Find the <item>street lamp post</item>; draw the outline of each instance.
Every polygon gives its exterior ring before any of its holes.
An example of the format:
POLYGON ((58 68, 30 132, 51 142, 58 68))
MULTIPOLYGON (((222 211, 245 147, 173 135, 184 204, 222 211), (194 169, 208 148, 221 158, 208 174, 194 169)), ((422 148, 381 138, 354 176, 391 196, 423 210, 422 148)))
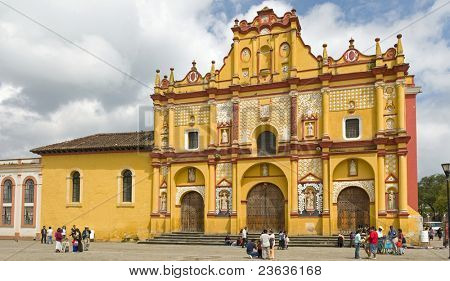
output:
POLYGON ((448 240, 447 245, 449 249, 449 260, 450 258, 450 240, 447 233, 448 233, 448 229, 450 222, 450 189, 449 185, 450 179, 450 163, 441 164, 444 171, 446 177, 447 185, 447 224, 445 228, 444 226, 444 230, 446 233, 446 239, 448 240))

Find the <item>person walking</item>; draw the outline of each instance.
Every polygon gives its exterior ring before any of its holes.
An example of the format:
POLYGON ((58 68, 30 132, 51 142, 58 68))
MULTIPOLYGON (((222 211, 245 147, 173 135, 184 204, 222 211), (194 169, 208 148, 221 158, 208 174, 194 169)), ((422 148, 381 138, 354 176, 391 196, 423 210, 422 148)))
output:
POLYGON ((270 251, 270 259, 275 259, 275 242, 276 240, 274 232, 273 232, 271 228, 269 231, 269 235, 270 251))
POLYGON ((41 230, 41 244, 47 244, 47 230, 45 226, 43 226, 43 228, 41 230))
POLYGON ((398 241, 398 235, 396 230, 391 224, 388 234, 388 238, 391 242, 393 246, 395 253, 397 250, 396 245, 398 241))
POLYGON ((62 252, 62 239, 63 239, 61 227, 60 229, 59 227, 55 233, 56 249, 56 251, 57 253, 62 252))
POLYGON ((354 238, 355 254, 355 259, 360 259, 360 253, 361 237, 360 230, 357 230, 355 235, 354 238))
POLYGON ((355 244, 355 240, 354 242, 355 238, 355 233, 352 231, 349 236, 350 243, 349 247, 352 248, 355 244))
POLYGON ((279 240, 278 249, 282 249, 280 250, 284 249, 285 241, 285 236, 284 231, 281 231, 280 229, 278 240, 279 240))
POLYGON ((442 228, 439 228, 437 231, 437 235, 439 239, 440 242, 442 238, 442 228))
POLYGON ((270 242, 270 238, 268 234, 267 229, 264 229, 260 237, 262 252, 262 258, 264 259, 268 259, 269 257, 270 242))
POLYGON ((66 226, 63 226, 61 229, 61 233, 64 239, 65 237, 66 239, 66 226))
POLYGON ((246 246, 247 242, 247 227, 245 226, 242 230, 242 235, 241 233, 242 241, 242 248, 244 248, 246 246))
POLYGON ((86 226, 82 233, 83 247, 84 250, 87 251, 89 250, 90 242, 90 232, 89 227, 86 226))
POLYGON ((430 227, 428 232, 429 236, 429 238, 430 244, 431 242, 434 238, 435 233, 433 228, 431 227, 430 227))
POLYGON ((47 244, 53 244, 53 230, 51 226, 49 226, 47 233, 47 244))
POLYGON ((284 244, 286 251, 288 248, 289 244, 289 240, 290 240, 288 235, 286 231, 284 233, 285 237, 285 241, 284 243, 286 244, 284 244))
POLYGON ((370 248, 369 257, 370 259, 370 253, 373 255, 373 259, 376 259, 377 250, 378 242, 378 235, 376 231, 375 232, 375 227, 371 227, 369 230, 369 236, 368 241, 370 244, 370 248))
POLYGON ((340 232, 338 235, 338 247, 341 248, 343 247, 344 243, 344 237, 340 232))
POLYGON ((383 227, 381 226, 380 225, 377 232, 378 238, 378 246, 377 253, 380 254, 382 253, 384 247, 384 243, 383 239, 384 241, 383 227))

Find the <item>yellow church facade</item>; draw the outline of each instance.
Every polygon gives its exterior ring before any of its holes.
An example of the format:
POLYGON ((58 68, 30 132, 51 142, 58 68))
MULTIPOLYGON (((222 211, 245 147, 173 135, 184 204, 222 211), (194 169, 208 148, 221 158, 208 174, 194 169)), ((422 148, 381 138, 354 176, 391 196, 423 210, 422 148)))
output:
POLYGON ((382 51, 379 40, 375 38, 375 55, 365 55, 357 49, 353 40, 340 58, 329 57, 324 43, 322 55, 314 55, 301 38, 301 28, 295 9, 279 17, 271 9, 263 8, 251 22, 236 20, 233 28, 233 44, 220 69, 216 69, 214 60, 209 73, 198 73, 195 62, 183 79, 175 81, 173 68, 168 77, 156 72, 155 89, 151 96, 154 106, 154 132, 147 132, 97 135, 31 150, 42 155, 42 225, 87 225, 94 229, 98 239, 117 240, 132 237, 145 239, 161 233, 180 232, 228 233, 237 234, 245 226, 255 233, 267 228, 286 231, 291 235, 329 235, 349 232, 366 225, 400 228, 414 240, 422 220, 417 212, 417 162, 415 101, 420 89, 414 85, 414 76, 409 74, 400 34, 396 45, 382 51))

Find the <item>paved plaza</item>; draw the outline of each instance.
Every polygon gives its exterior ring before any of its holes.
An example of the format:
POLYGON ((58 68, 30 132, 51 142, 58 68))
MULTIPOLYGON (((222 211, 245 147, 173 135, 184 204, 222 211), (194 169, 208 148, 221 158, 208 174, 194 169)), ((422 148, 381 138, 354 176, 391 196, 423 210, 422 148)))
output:
MULTIPOLYGON (((36 241, 21 241, 17 242, 3 239, 0 243, 0 260, 42 260, 46 261, 55 260, 78 260, 82 261, 99 260, 105 261, 110 260, 171 260, 189 261, 204 260, 212 261, 219 260, 236 260, 249 261, 244 249, 236 247, 224 246, 205 246, 151 245, 130 243, 108 242, 100 242, 92 243, 89 251, 80 253, 54 253, 55 245, 44 245, 36 241)), ((354 249, 346 248, 332 248, 307 247, 303 248, 291 248, 288 250, 282 250, 276 251, 276 260, 336 260, 351 261, 354 254, 354 249)), ((377 260, 385 261, 410 260, 417 260, 421 261, 430 260, 448 260, 448 249, 438 249, 407 249, 405 256, 382 255, 378 255, 377 260)), ((361 251, 362 262, 367 261, 365 251, 361 251)), ((435 246, 441 246, 442 242, 435 241, 435 246)))

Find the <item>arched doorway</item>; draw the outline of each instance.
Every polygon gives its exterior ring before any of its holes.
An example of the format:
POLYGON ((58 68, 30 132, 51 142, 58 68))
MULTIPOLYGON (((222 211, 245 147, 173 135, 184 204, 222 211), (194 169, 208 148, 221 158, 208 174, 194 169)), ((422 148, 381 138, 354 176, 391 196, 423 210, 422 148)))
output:
POLYGON ((202 196, 196 192, 192 191, 187 193, 182 197, 181 206, 181 230, 187 232, 204 232, 204 204, 202 196))
POLYGON ((370 202, 369 197, 365 191, 361 188, 353 186, 345 188, 341 191, 339 195, 337 200, 338 218, 338 227, 341 233, 349 233, 356 230, 357 228, 365 226, 370 224, 370 202))
POLYGON ((272 184, 266 183, 261 183, 252 188, 247 197, 247 225, 249 233, 259 233, 264 229, 268 229, 270 228, 276 232, 285 229, 285 201, 282 193, 278 187, 272 184))

